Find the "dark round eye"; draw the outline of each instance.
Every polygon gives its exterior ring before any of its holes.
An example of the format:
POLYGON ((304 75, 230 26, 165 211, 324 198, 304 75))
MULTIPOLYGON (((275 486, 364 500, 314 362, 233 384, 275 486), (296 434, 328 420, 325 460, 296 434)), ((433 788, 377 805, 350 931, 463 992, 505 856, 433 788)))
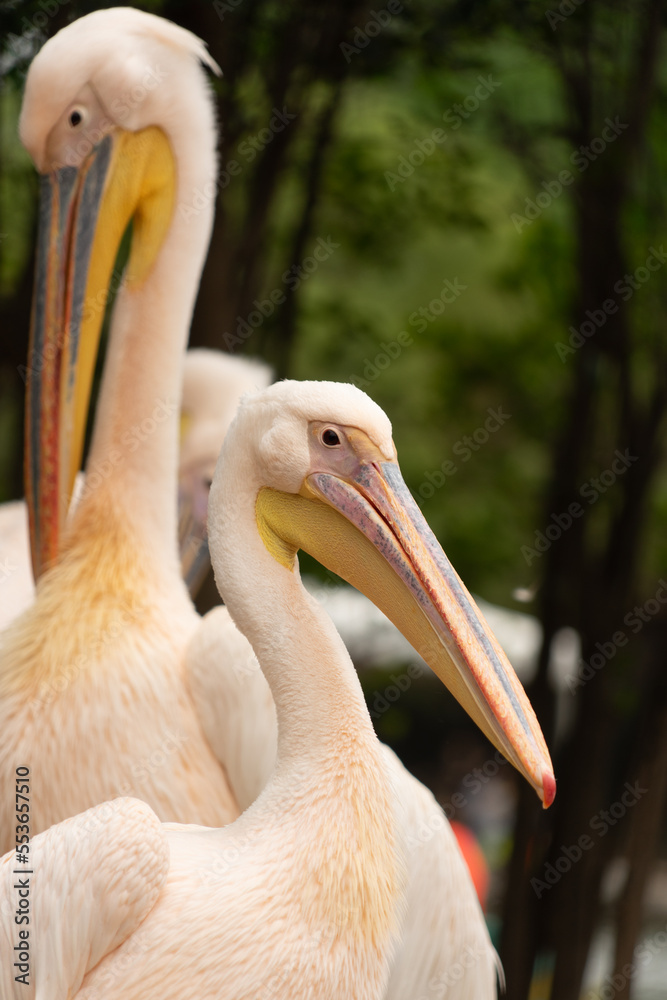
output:
POLYGON ((72 127, 76 127, 82 122, 83 118, 82 113, 77 109, 75 109, 70 112, 69 119, 69 123, 72 127))
POLYGON ((322 436, 322 442, 327 446, 332 447, 336 446, 340 444, 340 439, 338 434, 333 430, 328 428, 323 431, 322 436))

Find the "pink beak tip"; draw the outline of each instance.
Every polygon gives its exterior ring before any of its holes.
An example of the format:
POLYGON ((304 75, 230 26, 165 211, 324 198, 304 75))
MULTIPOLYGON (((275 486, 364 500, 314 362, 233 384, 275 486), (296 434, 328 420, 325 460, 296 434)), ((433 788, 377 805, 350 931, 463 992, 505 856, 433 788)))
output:
POLYGON ((545 769, 542 774, 543 806, 545 809, 549 808, 555 799, 556 791, 556 782, 553 771, 545 769))

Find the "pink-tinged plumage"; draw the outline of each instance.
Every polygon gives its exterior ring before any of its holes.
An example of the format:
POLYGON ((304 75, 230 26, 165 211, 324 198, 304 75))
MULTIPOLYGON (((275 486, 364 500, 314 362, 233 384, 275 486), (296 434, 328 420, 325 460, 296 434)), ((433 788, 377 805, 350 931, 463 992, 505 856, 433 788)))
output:
MULTIPOLYGON (((413 958, 422 966, 426 984, 437 980, 451 997, 492 998, 495 993, 495 958, 474 893, 450 829, 431 795, 404 771, 395 756, 375 738, 354 668, 329 618, 301 584, 297 566, 288 570, 267 550, 256 519, 255 499, 262 488, 296 490, 309 473, 308 420, 328 418, 362 427, 379 447, 387 446, 389 423, 374 403, 348 386, 285 383, 245 402, 231 431, 213 485, 209 518, 211 549, 217 580, 232 616, 251 640, 272 691, 278 719, 277 763, 263 791, 236 822, 220 830, 164 825, 161 832, 169 851, 169 868, 156 904, 134 933, 90 970, 76 993, 82 958, 72 962, 72 996, 79 1000, 137 1000, 158 994, 164 1000, 194 997, 221 1000, 253 1000, 263 996, 284 1000, 375 1000, 404 997, 415 980, 407 964, 392 965, 398 941, 409 942, 413 958), (414 934, 416 908, 422 906, 446 940, 455 976, 450 979, 444 946, 434 956, 429 942, 414 934), (425 881, 434 877, 449 890, 444 897, 424 895, 425 881)), ((241 636, 236 634, 238 674, 247 691, 260 691, 255 666, 241 636)), ((33 842, 48 857, 50 838, 68 837, 56 826, 33 842)), ((64 925, 78 918, 65 897, 62 902, 64 925)), ((222 630, 233 623, 210 626, 211 653, 222 630)), ((106 924, 106 900, 100 895, 98 920, 106 924)), ((108 863, 112 871, 121 858, 110 845, 108 863)), ((36 951, 48 947, 48 936, 35 939, 36 951)), ((271 702, 266 700, 266 717, 270 722, 271 702)), ((43 904, 36 889, 35 911, 43 904)))
MULTIPOLYGON (((133 131, 157 123, 166 135, 178 165, 174 210, 150 271, 139 284, 122 284, 117 297, 83 494, 63 536, 60 560, 40 578, 34 603, 0 635, 0 851, 13 843, 12 791, 15 766, 29 765, 34 776, 33 834, 102 800, 129 793, 147 800, 162 819, 222 824, 239 814, 224 771, 204 737, 187 684, 185 649, 199 622, 180 577, 176 537, 176 503, 180 397, 183 359, 192 308, 211 228, 213 200, 191 214, 185 211, 201 188, 214 187, 216 139, 212 103, 200 60, 212 64, 203 44, 186 30, 134 9, 98 11, 70 25, 43 46, 29 70, 21 119, 21 135, 40 170, 66 159, 73 140, 67 134, 70 107, 91 104, 109 122, 117 112, 119 129, 133 131), (141 97, 122 104, 121 98, 133 93, 141 97)), ((86 307, 101 315, 103 302, 86 307)))
MULTIPOLYGON (((443 810, 428 789, 410 774, 390 748, 382 746, 384 764, 391 779, 398 850, 407 871, 406 900, 383 1000, 397 1000, 431 995, 455 1000, 489 1000, 496 996, 496 977, 499 966, 465 861, 443 810)), ((275 765, 277 738, 276 712, 270 689, 249 644, 235 626, 226 608, 218 607, 206 615, 188 650, 192 691, 205 732, 218 757, 230 761, 229 775, 241 808, 246 808, 266 785, 275 765), (226 645, 239 644, 235 657, 221 660, 219 653, 221 635, 226 645), (213 684, 213 677, 224 671, 224 683, 213 684), (216 720, 225 718, 233 724, 220 726, 216 720)), ((224 861, 217 869, 219 876, 224 870, 224 861)))
POLYGON ((136 948, 140 947, 140 924, 156 904, 169 872, 169 850, 163 827, 149 806, 135 799, 118 799, 92 808, 61 823, 31 841, 30 864, 18 865, 13 852, 0 860, 0 994, 4 1000, 65 1000, 77 992, 87 972, 98 964, 102 958, 133 934, 136 948), (28 922, 15 923, 21 885, 27 886, 28 922), (18 953, 25 944, 27 930, 27 962, 21 964, 18 953))

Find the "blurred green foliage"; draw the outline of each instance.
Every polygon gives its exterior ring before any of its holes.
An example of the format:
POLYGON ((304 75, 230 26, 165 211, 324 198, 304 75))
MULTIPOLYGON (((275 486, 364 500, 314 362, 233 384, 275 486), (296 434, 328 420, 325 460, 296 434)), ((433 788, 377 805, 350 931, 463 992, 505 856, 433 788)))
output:
MULTIPOLYGON (((300 378, 356 379, 390 414, 405 476, 414 492, 448 472, 430 496, 421 496, 424 512, 472 588, 492 600, 511 605, 514 589, 538 583, 540 565, 528 567, 520 551, 539 527, 555 433, 561 423, 570 376, 569 359, 560 360, 554 345, 567 340, 576 280, 572 204, 574 184, 519 233, 510 219, 568 164, 571 150, 562 134, 566 111, 561 81, 553 67, 515 23, 482 35, 493 6, 415 3, 351 58, 308 245, 312 251, 318 236, 338 246, 302 283, 290 375, 300 378), (480 445, 490 409, 512 415, 480 445), (463 115, 454 108, 470 107, 481 80, 493 80, 493 90, 463 115), (446 280, 464 290, 450 303, 440 299, 446 280), (417 164, 418 141, 431 151, 417 164), (432 141, 433 129, 442 129, 445 141, 432 141), (464 443, 477 433, 476 451, 464 443)), ((17 42, 42 9, 38 3, 6 3, 2 5, 4 78, 0 98, 0 297, 11 295, 31 247, 36 186, 32 168, 16 137, 20 85, 29 52, 44 38, 44 30, 28 34, 25 53, 17 42)), ((285 251, 302 207, 303 171, 311 137, 306 127, 295 142, 270 221, 262 282, 265 292, 281 287, 285 251)), ((639 192, 626 221, 627 258, 639 266, 652 242, 660 239, 662 217, 639 192)), ((643 558, 643 578, 656 580, 667 561, 667 540, 660 526, 667 507, 667 480, 663 474, 655 490, 643 558)), ((0 415, 0 499, 8 499, 7 470, 17 432, 16 389, 5 367, 0 415)), ((667 284, 662 274, 635 296, 630 306, 647 338, 660 336, 667 284)), ((238 134, 255 133, 266 121, 261 74, 249 75, 240 83, 238 134)), ((650 126, 654 160, 644 182, 647 191, 664 170, 667 148, 660 125, 665 94, 663 89, 650 126)), ((290 8, 268 4, 255 55, 259 67, 290 8)), ((226 209, 240 223, 252 173, 241 176, 226 209)), ((99 4, 56 5, 58 23, 99 4)), ((325 101, 326 84, 312 82, 310 114, 325 101)), ((543 5, 535 4, 521 18, 544 17, 543 5)), ((635 362, 637 380, 643 377, 641 349, 635 362)), ((164 4, 142 4, 160 13, 164 4)), ((10 333, 27 341, 27 330, 10 333)))

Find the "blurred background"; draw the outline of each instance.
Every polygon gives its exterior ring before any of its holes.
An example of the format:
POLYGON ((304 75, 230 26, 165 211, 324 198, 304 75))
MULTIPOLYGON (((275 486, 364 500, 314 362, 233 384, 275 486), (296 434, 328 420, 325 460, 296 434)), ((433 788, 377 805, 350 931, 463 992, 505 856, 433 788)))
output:
MULTIPOLYGON (((213 82, 222 132, 216 222, 189 343, 266 359, 280 377, 352 380, 389 413, 405 478, 458 572, 481 600, 523 680, 552 750, 558 782, 557 802, 548 812, 376 616, 363 610, 320 571, 319 594, 347 627, 377 732, 435 792, 449 817, 473 830, 491 872, 486 913, 506 971, 508 1000, 667 997, 667 864, 665 858, 665 796, 667 785, 667 477, 664 451, 667 398, 667 63, 664 59, 667 11, 659 0, 464 0, 378 0, 374 3, 249 0, 137 3, 201 35, 225 74, 213 82)), ((25 68, 41 43, 71 20, 106 3, 4 0, 0 13, 0 502, 22 496, 22 416, 38 180, 16 137, 25 68)), ((0 550, 0 583, 9 581, 0 550)))

